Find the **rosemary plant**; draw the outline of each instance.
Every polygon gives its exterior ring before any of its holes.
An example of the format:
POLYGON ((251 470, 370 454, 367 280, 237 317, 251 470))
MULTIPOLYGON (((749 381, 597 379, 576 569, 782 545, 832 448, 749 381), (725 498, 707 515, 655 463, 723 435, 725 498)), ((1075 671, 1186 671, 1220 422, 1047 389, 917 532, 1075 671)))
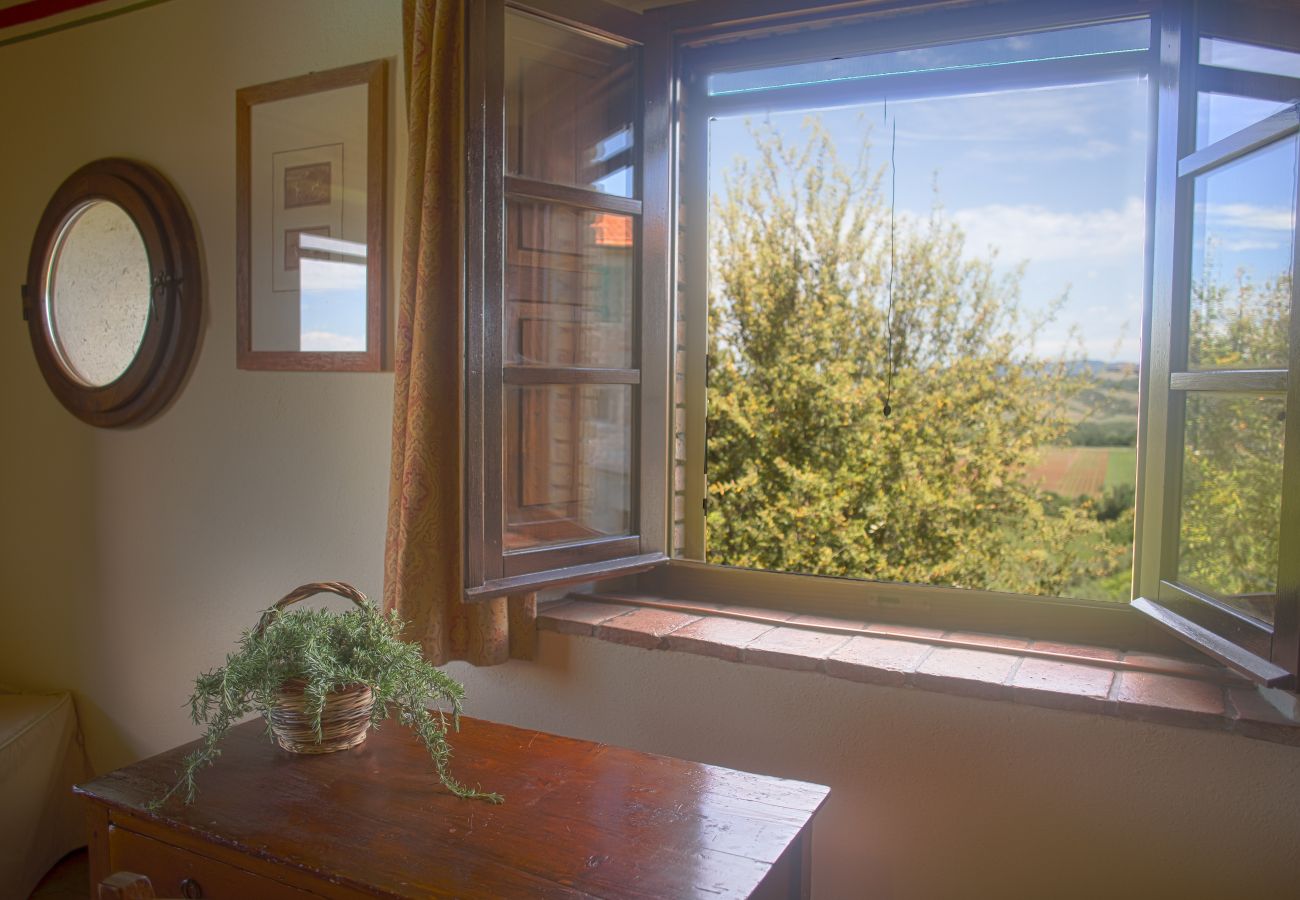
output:
POLYGON ((194 724, 207 726, 201 745, 186 757, 181 779, 154 805, 159 806, 178 790, 183 790, 187 806, 196 796, 196 774, 220 755, 219 743, 233 724, 255 711, 266 717, 270 734, 270 718, 281 684, 292 677, 305 680, 304 699, 318 741, 321 737, 321 716, 327 694, 358 682, 369 686, 374 698, 370 727, 377 727, 395 711, 398 721, 412 728, 426 745, 441 783, 458 796, 500 803, 503 797, 463 785, 449 773, 451 748, 447 740, 448 729, 458 730, 464 686, 424 660, 417 646, 399 638, 403 625, 395 611, 385 618, 370 602, 341 614, 323 610, 266 611, 266 629, 250 629, 243 634, 238 650, 228 655, 225 666, 198 676, 189 703, 194 724), (439 706, 430 712, 429 703, 449 705, 450 715, 439 706))

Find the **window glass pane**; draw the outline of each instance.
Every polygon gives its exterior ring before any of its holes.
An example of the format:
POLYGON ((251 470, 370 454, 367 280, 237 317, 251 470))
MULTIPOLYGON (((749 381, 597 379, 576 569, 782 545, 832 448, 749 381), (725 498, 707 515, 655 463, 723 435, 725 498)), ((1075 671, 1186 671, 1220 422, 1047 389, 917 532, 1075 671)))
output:
POLYGON ((1190 393, 1187 398, 1177 579, 1267 622, 1272 622, 1276 597, 1282 482, 1285 404, 1282 398, 1190 393))
POLYGON ((632 368, 634 243, 634 221, 630 216, 579 209, 560 204, 510 200, 507 209, 506 304, 504 359, 507 364, 632 368))
POLYGON ((1103 54, 1146 51, 1150 44, 1150 23, 1145 18, 1128 21, 888 52, 862 56, 846 57, 740 71, 715 73, 708 78, 709 93, 714 95, 771 89, 778 87, 871 78, 897 74, 967 69, 1049 59, 1062 59, 1103 54))
POLYGON ((1145 79, 1132 78, 1103 83, 910 100, 843 108, 769 113, 760 118, 720 117, 710 122, 710 261, 707 411, 705 561, 753 568, 1116 601, 1130 600, 1144 249, 1148 94, 1145 79))
POLYGON ((1189 367, 1201 369, 1287 367, 1297 142, 1293 135, 1195 179, 1189 349, 1189 367))
POLYGON ((543 385, 505 387, 505 550, 510 550, 632 533, 632 445, 633 387, 629 385, 543 385))
POLYGON ((1197 116, 1197 149, 1201 148, 1224 138, 1285 108, 1289 104, 1255 98, 1201 91, 1198 95, 1197 116))
POLYGON ((1300 53, 1290 52, 1217 38, 1200 38, 1199 61, 1204 64, 1220 67, 1289 77, 1300 78, 1300 53))
POLYGON ((635 55, 632 49, 588 36, 522 13, 506 12, 506 172, 532 179, 591 189, 630 198, 635 192, 635 55))

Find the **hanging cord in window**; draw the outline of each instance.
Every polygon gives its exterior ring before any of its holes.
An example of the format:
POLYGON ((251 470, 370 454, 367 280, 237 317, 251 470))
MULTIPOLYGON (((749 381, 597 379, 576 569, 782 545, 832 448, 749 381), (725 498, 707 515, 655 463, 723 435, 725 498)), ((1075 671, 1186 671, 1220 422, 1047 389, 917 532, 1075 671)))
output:
MULTIPOLYGON (((882 410, 883 416, 888 419, 892 412, 892 385, 895 366, 893 348, 894 285, 896 260, 895 246, 896 226, 896 169, 895 164, 896 142, 896 116, 892 124, 890 159, 891 189, 890 206, 889 241, 890 264, 887 284, 886 351, 886 378, 885 393, 882 410)), ((888 121, 887 98, 885 104, 885 116, 888 121)))

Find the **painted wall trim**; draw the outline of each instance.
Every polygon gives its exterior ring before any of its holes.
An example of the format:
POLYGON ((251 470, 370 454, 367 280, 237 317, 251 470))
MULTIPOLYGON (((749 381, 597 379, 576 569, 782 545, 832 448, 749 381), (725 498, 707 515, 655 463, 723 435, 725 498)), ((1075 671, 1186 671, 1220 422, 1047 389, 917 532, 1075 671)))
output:
POLYGON ((30 0, 8 7, 0 8, 0 47, 19 42, 44 36, 117 16, 163 3, 169 0, 30 0))

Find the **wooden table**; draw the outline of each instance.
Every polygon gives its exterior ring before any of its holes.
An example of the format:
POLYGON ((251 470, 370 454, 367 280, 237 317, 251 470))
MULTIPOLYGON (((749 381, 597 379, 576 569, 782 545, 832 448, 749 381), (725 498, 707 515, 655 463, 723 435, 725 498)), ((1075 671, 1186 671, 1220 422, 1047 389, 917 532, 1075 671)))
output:
POLYGON ((463 781, 505 794, 504 806, 456 798, 438 784, 425 749, 407 729, 391 721, 354 750, 317 756, 294 756, 273 746, 260 719, 231 729, 216 765, 200 774, 198 800, 188 808, 174 798, 156 814, 145 808, 173 782, 190 744, 111 773, 75 789, 89 802, 91 883, 124 869, 150 876, 160 897, 529 897, 707 898, 808 896, 811 820, 829 793, 826 787, 721 768, 467 718, 453 739, 453 772, 463 781))

